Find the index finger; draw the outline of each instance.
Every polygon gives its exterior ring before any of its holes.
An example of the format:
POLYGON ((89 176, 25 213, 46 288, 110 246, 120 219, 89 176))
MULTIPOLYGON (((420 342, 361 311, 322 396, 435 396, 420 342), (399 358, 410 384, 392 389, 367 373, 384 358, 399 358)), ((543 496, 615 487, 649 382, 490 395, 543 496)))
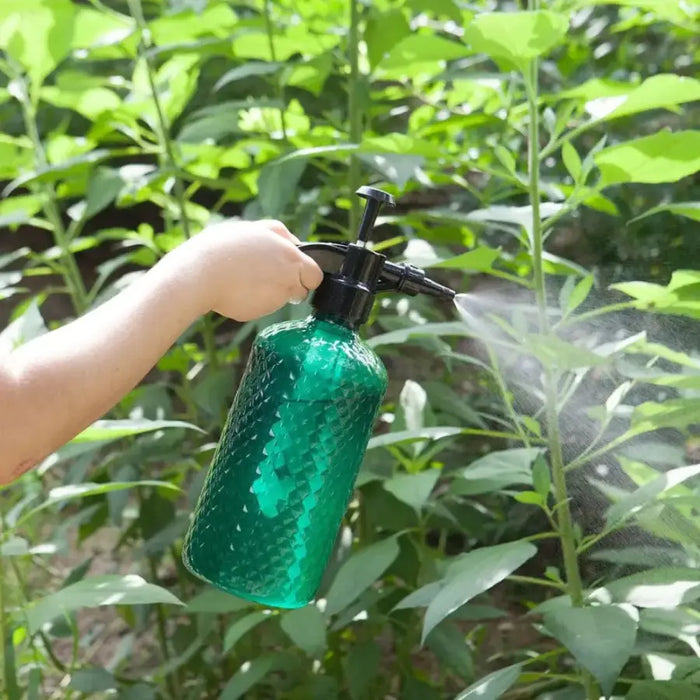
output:
POLYGON ((278 220, 261 220, 259 223, 265 226, 274 232, 288 239, 298 245, 301 241, 293 234, 289 230, 284 223, 278 220))

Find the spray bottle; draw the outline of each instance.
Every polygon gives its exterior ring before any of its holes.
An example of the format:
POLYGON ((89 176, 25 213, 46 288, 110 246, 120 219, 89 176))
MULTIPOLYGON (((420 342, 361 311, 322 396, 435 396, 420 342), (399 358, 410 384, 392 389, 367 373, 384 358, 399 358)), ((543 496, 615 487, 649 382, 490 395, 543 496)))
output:
POLYGON ((311 299, 313 314, 305 320, 275 324, 258 334, 185 539, 182 558, 189 571, 228 593, 270 606, 285 608, 303 607, 314 597, 333 548, 387 385, 387 373, 379 357, 361 341, 356 330, 366 322, 378 291, 452 299, 456 292, 425 277, 424 271, 410 265, 393 263, 366 246, 382 204, 395 205, 390 194, 371 187, 362 187, 355 193, 367 200, 356 243, 301 243, 301 249, 318 263, 325 277, 311 299))

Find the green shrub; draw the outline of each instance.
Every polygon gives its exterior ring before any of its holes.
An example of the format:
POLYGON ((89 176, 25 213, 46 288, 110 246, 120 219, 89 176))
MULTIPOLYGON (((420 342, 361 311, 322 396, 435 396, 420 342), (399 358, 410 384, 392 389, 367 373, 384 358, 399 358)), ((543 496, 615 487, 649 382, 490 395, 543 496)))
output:
POLYGON ((0 345, 7 350, 100 303, 205 225, 229 216, 282 218, 301 239, 348 240, 358 225, 357 185, 376 182, 399 198, 398 213, 382 220, 374 247, 429 268, 457 288, 473 290, 465 317, 421 299, 388 299, 377 305, 365 334, 389 366, 391 388, 319 597, 324 602, 291 612, 264 609, 204 587, 182 568, 180 542, 254 334, 269 323, 309 312, 298 306, 241 326, 211 316, 187 331, 148 378, 105 417, 1 494, 0 622, 5 697, 224 698, 501 698, 696 697, 699 666, 698 465, 690 465, 699 413, 700 361, 693 353, 699 307, 700 273, 690 269, 697 239, 700 132, 695 131, 700 82, 686 75, 696 60, 698 22, 688 3, 662 0, 562 0, 516 12, 516 3, 405 0, 367 3, 186 0, 3 0, 0 16, 0 177, 5 183, 1 205, 0 294, 9 320, 0 345))

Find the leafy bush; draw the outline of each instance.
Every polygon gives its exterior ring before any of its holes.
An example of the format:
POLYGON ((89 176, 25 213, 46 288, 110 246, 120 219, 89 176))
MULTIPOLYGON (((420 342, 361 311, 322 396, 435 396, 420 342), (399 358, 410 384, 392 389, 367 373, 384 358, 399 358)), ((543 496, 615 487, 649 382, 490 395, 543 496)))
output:
POLYGON ((694 425, 699 422, 700 359, 670 331, 697 332, 699 272, 687 269, 697 239, 700 132, 695 131, 700 84, 691 74, 698 24, 689 4, 670 0, 563 0, 518 11, 514 3, 407 0, 403 2, 142 0, 4 0, 0 21, 0 154, 2 248, 0 288, 9 323, 0 340, 9 350, 114 295, 168 251, 212 222, 231 216, 281 218, 304 240, 351 238, 358 222, 357 186, 371 180, 398 196, 398 214, 383 219, 374 247, 428 268, 458 289, 472 288, 464 318, 424 300, 389 298, 377 305, 366 334, 389 368, 392 384, 317 603, 293 612, 269 611, 202 586, 183 569, 178 549, 254 334, 269 323, 309 312, 292 306, 258 322, 236 325, 211 316, 189 330, 116 409, 2 493, 0 611, 6 697, 233 698, 499 698, 697 697, 700 577, 694 425))

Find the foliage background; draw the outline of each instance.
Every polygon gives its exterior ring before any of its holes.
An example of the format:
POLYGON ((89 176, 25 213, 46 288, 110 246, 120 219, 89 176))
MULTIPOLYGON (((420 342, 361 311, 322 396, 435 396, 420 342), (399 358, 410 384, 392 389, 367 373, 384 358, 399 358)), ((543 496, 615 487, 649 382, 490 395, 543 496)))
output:
POLYGON ((389 368, 391 387, 322 590, 323 604, 287 613, 266 610, 204 588, 182 569, 181 538, 255 333, 269 323, 306 314, 307 307, 287 307, 274 316, 241 326, 210 317, 190 329, 112 414, 1 493, 3 691, 7 697, 230 698, 569 698, 606 696, 697 698, 698 626, 697 424, 700 363, 696 358, 698 193, 700 158, 697 8, 692 2, 563 0, 521 7, 515 2, 437 0, 362 2, 169 0, 148 1, 3 0, 0 10, 0 170, 4 191, 0 206, 0 346, 6 352, 115 294, 182 240, 223 217, 280 217, 303 240, 352 238, 359 212, 353 189, 370 182, 393 192, 400 204, 377 230, 376 248, 421 265, 457 289, 474 291, 470 307, 480 326, 457 322, 454 310, 420 299, 388 298, 378 304, 365 333, 389 368))

